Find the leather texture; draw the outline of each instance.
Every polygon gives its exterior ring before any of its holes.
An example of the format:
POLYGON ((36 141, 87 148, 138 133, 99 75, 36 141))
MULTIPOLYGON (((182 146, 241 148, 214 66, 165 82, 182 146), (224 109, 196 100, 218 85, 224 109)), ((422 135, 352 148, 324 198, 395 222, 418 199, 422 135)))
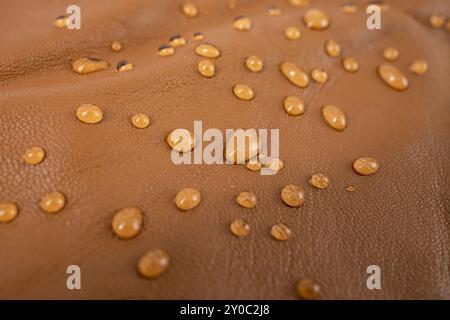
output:
POLYGON ((450 299, 450 252, 449 248, 450 118, 449 66, 450 32, 430 28, 426 19, 435 12, 450 17, 449 1, 385 1, 391 8, 382 13, 382 30, 369 31, 366 27, 365 1, 354 1, 359 12, 347 15, 339 10, 345 1, 311 0, 311 5, 329 13, 332 25, 325 31, 309 31, 300 20, 307 8, 294 8, 285 1, 237 1, 236 9, 229 9, 226 1, 195 0, 201 14, 192 20, 181 15, 179 1, 77 0, 81 10, 81 30, 58 29, 51 24, 57 15, 63 14, 70 1, 2 1, 0 72, 0 201, 16 201, 21 212, 14 222, 0 225, 0 298, 51 299, 297 299, 295 286, 300 277, 310 277, 320 285, 322 299, 450 299), (173 165, 165 137, 170 130, 183 127, 193 129, 193 120, 203 120, 203 128, 280 128, 280 157, 287 163, 284 169, 275 176, 263 176, 236 165, 173 165), (111 233, 111 219, 115 212, 126 206, 141 207, 145 215, 143 231, 133 240, 120 240, 111 233), (404 92, 394 91, 378 78, 376 68, 383 60, 381 53, 386 46, 396 46, 401 56, 394 64, 408 76, 411 88, 404 92), (316 67, 327 70, 330 80, 323 85, 313 83, 303 90, 291 85, 279 72, 280 61, 292 61, 308 71, 316 67), (165 249, 172 259, 170 268, 160 278, 148 281, 137 275, 136 263, 148 249, 165 249), (195 67, 201 59, 193 50, 200 43, 191 39, 194 32, 204 32, 205 40, 221 48, 222 56, 214 61, 218 71, 213 79, 202 78, 195 67), (332 37, 343 47, 343 56, 353 56, 361 63, 356 75, 343 71, 339 59, 326 56, 323 43, 332 37), (202 205, 184 214, 174 206, 175 193, 184 187, 197 187, 202 193, 202 205), (343 133, 332 130, 322 119, 320 108, 326 104, 338 105, 348 116, 348 127, 343 133), (71 71, 71 60, 88 55, 110 62, 109 69, 83 76, 71 71), (55 215, 41 213, 37 204, 43 194, 56 190, 66 193, 66 209, 55 215), (286 207, 279 198, 282 186, 292 183, 306 187, 306 203, 298 209, 286 207), (75 118, 76 107, 84 103, 97 104, 104 112, 104 120, 98 125, 85 125, 75 118), (352 161, 364 155, 378 158, 382 166, 374 176, 362 177, 352 171, 352 161), (286 95, 300 95, 306 103, 305 114, 297 118, 286 116, 281 104, 286 95), (158 57, 157 48, 178 32, 189 41, 171 57, 158 57), (25 149, 36 144, 47 151, 46 159, 37 166, 26 165, 20 160, 25 149), (82 290, 66 289, 66 267, 75 264, 82 268, 82 290), (252 227, 249 237, 239 239, 230 234, 229 223, 235 218, 246 218, 252 227), (282 222, 290 227, 294 236, 287 242, 277 242, 270 236, 271 225, 282 222), (243 190, 251 190, 259 196, 256 209, 240 208, 234 198, 243 190), (380 265, 382 290, 369 290, 366 286, 368 265, 380 265), (250 85, 256 92, 252 102, 237 100, 231 89, 236 82, 250 85), (265 66, 263 73, 251 73, 244 67, 244 58, 253 53, 263 58, 265 66), (332 181, 327 190, 313 189, 308 183, 311 174, 324 171, 332 181), (250 16, 254 25, 249 32, 238 32, 230 26, 237 15, 250 16), (130 119, 134 113, 148 113, 153 123, 145 130, 134 129, 130 119), (425 59, 431 67, 426 75, 414 76, 407 69, 415 59, 425 59), (291 25, 301 27, 302 39, 289 42, 282 32, 291 25), (134 70, 117 74, 115 64, 124 58, 135 64, 134 70), (118 39, 125 45, 120 53, 110 51, 109 42, 118 39), (268 16, 267 6, 273 4, 282 8, 282 16, 268 16), (344 190, 349 184, 357 187, 353 193, 344 190))

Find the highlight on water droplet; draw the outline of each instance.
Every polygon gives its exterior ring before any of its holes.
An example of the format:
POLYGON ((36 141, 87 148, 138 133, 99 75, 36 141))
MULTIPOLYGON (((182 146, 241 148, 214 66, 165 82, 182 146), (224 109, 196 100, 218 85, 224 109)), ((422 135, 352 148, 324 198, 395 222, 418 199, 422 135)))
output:
POLYGON ((134 65, 126 60, 122 60, 118 62, 116 68, 117 72, 124 72, 132 70, 134 67, 134 65))
POLYGON ((161 45, 158 49, 158 55, 164 57, 172 56, 176 50, 170 45, 164 44, 166 45, 161 45))
POLYGON ((134 127, 141 129, 147 128, 150 124, 150 119, 148 115, 144 114, 137 114, 133 115, 131 120, 134 127))
POLYGON ((109 65, 107 62, 94 58, 79 58, 72 62, 72 69, 76 72, 80 74, 88 74, 93 72, 107 69, 109 65))
POLYGON ((297 292, 300 298, 307 300, 316 300, 320 298, 320 286, 311 279, 307 278, 301 278, 297 284, 297 292))
POLYGON ((354 73, 358 71, 359 69, 359 64, 354 58, 350 57, 345 57, 342 61, 342 65, 344 69, 345 70, 351 73, 354 73))
POLYGON ((245 237, 249 235, 250 231, 250 226, 248 222, 246 220, 242 219, 237 219, 233 221, 232 221, 230 225, 230 230, 234 236, 235 235, 237 237, 245 237))
POLYGON ((203 76, 209 78, 213 77, 215 74, 215 66, 213 62, 207 59, 204 59, 199 62, 197 66, 199 73, 203 76))
POLYGON ((12 202, 0 202, 0 223, 8 223, 13 221, 17 216, 19 212, 19 209, 16 203, 12 202))
POLYGON ((248 70, 252 72, 261 72, 263 69, 264 64, 262 59, 255 55, 251 55, 246 58, 245 64, 248 70))
POLYGON ((317 9, 311 9, 307 11, 303 17, 304 22, 307 27, 313 30, 322 30, 328 28, 328 27, 330 23, 328 16, 324 11, 317 9))
POLYGON ((339 56, 341 52, 341 48, 339 44, 334 40, 330 39, 332 40, 327 40, 325 44, 325 50, 327 54, 331 57, 337 57, 339 56))
POLYGON ((330 180, 328 176, 322 173, 316 173, 311 177, 309 181, 311 185, 318 189, 324 189, 328 188, 329 184, 330 184, 330 180))
POLYGON ((405 91, 409 86, 409 81, 403 73, 398 69, 394 66, 389 64, 383 64, 378 67, 378 74, 382 80, 392 88, 399 91, 405 91))
POLYGON ((128 207, 122 209, 115 214, 112 220, 112 230, 119 238, 124 239, 130 239, 135 237, 141 231, 143 219, 142 211, 138 208, 134 207, 128 207))
POLYGON ((89 124, 95 124, 100 122, 103 118, 103 114, 100 108, 92 104, 83 104, 78 107, 78 108, 76 112, 77 119, 84 123, 89 124))
POLYGON ((309 78, 307 73, 302 70, 303 69, 293 63, 287 62, 282 62, 280 65, 280 69, 283 75, 293 84, 301 88, 304 88, 308 86, 309 82, 309 78))
POLYGON ((24 162, 31 165, 35 165, 40 163, 44 160, 45 156, 45 152, 43 148, 36 146, 35 146, 25 150, 23 157, 24 162))
POLYGON ((199 12, 197 7, 194 3, 190 2, 186 2, 181 5, 181 10, 182 12, 186 17, 193 18, 197 16, 199 12))
POLYGON ((292 27, 288 27, 285 31, 285 37, 290 40, 297 40, 301 38, 301 32, 299 28, 294 26, 290 26, 292 27))
POLYGON ((162 274, 169 268, 170 262, 170 255, 165 251, 161 249, 157 249, 146 252, 140 259, 137 266, 138 273, 143 277, 149 279, 153 279, 158 277, 162 274))
POLYGON ((347 121, 345 113, 338 107, 331 105, 327 105, 322 108, 322 114, 324 119, 329 126, 338 131, 342 131, 346 129, 347 125, 347 121))
POLYGON ((279 241, 286 241, 291 238, 292 233, 289 227, 284 224, 280 223, 273 225, 270 232, 273 238, 279 241))
POLYGON ((372 157, 363 157, 356 159, 353 163, 353 167, 354 171, 360 175, 366 176, 371 175, 375 173, 379 170, 380 166, 380 164, 378 160, 372 157))
POLYGON ((301 206, 305 201, 305 191, 303 187, 292 184, 290 184, 283 187, 281 193, 281 198, 284 203, 291 207, 297 208, 301 206))
POLYGON ((409 69, 411 72, 417 75, 421 75, 427 73, 428 71, 428 64, 426 61, 422 60, 415 60, 411 65, 409 69))
POLYGON ((175 198, 175 203, 178 208, 179 209, 183 211, 187 211, 192 209, 196 207, 200 204, 201 200, 201 195, 200 191, 194 188, 184 188, 178 192, 175 198))
POLYGON ((235 18, 233 22, 233 28, 239 31, 247 31, 251 29, 252 25, 251 19, 247 17, 241 16, 239 16, 235 18))
POLYGON ((311 71, 311 78, 317 83, 323 84, 323 83, 327 82, 328 78, 328 74, 323 70, 316 68, 311 71))
POLYGON ((110 47, 113 52, 120 52, 123 48, 123 46, 121 42, 117 40, 111 42, 110 47))
POLYGON ((236 199, 236 202, 242 207, 247 208, 251 208, 255 207, 257 202, 257 198, 256 194, 250 191, 242 191, 244 192, 240 192, 236 199))
POLYGON ((255 95, 253 89, 249 86, 245 84, 237 84, 233 86, 233 92, 237 98, 248 101, 253 99, 255 95))
POLYGON ((41 199, 39 203, 39 206, 41 210, 47 213, 56 213, 60 211, 65 207, 66 201, 65 195, 63 193, 55 191, 44 195, 41 199))

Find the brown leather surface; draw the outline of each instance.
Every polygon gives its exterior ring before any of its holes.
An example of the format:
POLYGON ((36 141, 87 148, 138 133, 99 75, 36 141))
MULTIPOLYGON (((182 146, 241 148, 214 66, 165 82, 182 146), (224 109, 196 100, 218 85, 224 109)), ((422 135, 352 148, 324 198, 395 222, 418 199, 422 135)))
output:
POLYGON ((1 43, 0 66, 0 200, 16 201, 21 211, 15 222, 0 225, 0 298, 19 298, 282 299, 296 299, 295 284, 300 277, 312 277, 321 287, 322 299, 450 299, 449 201, 450 151, 449 31, 430 29, 426 17, 435 12, 450 16, 449 1, 388 1, 391 10, 382 13, 382 31, 369 31, 366 27, 365 1, 356 1, 358 14, 340 13, 341 1, 311 0, 312 5, 330 13, 332 27, 322 32, 307 30, 300 21, 305 9, 292 8, 286 1, 239 1, 235 10, 228 9, 225 1, 196 0, 201 15, 194 19, 185 18, 179 11, 180 1, 78 0, 82 15, 81 31, 54 28, 52 22, 72 1, 4 1, 0 13, 1 43), (180 127, 193 128, 193 120, 203 120, 203 128, 280 128, 281 156, 287 166, 275 176, 261 176, 240 166, 173 165, 164 138, 170 130, 180 127), (400 59, 394 63, 410 78, 410 89, 404 92, 393 91, 376 76, 376 66, 382 62, 381 51, 390 44, 400 50, 400 59), (113 235, 110 225, 113 214, 125 206, 139 206, 145 213, 144 230, 133 240, 121 240, 113 235), (278 64, 284 60, 295 62, 308 71, 317 66, 328 71, 330 79, 326 85, 312 84, 304 90, 294 87, 279 73, 278 64), (161 247, 171 254, 172 264, 166 273, 153 281, 142 279, 136 272, 137 259, 147 250, 161 247), (216 60, 217 74, 212 80, 201 77, 195 68, 199 60, 191 34, 197 31, 205 33, 205 40, 220 47, 223 56, 216 60), (344 55, 352 55, 361 63, 358 74, 344 72, 338 59, 328 58, 323 49, 324 41, 334 37, 343 47, 344 55), (83 76, 72 72, 69 61, 89 54, 112 63, 110 69, 83 76), (174 204, 175 193, 188 185, 202 190, 202 204, 189 213, 179 213, 174 204), (324 123, 319 109, 325 104, 339 105, 347 114, 349 125, 344 132, 334 131, 324 123), (67 207, 55 216, 41 212, 37 204, 42 195, 55 189, 67 194, 67 207), (306 203, 299 209, 289 208, 280 201, 281 186, 291 183, 306 186, 306 203), (104 110, 104 121, 97 125, 84 125, 75 118, 76 108, 83 103, 94 103, 104 110), (359 156, 373 156, 381 162, 381 169, 372 177, 355 175, 350 164, 359 156), (157 48, 176 32, 186 37, 189 43, 167 59, 157 56, 157 48), (292 94, 302 95, 306 103, 305 114, 297 118, 287 116, 282 107, 283 97, 292 94), (33 167, 20 161, 25 149, 34 145, 42 146, 48 153, 43 163, 33 167), (66 289, 66 266, 77 263, 82 268, 82 291, 66 289), (238 240, 227 228, 234 218, 246 218, 252 227, 250 236, 238 240), (382 269, 382 290, 366 289, 366 268, 373 263, 382 269), (252 102, 238 101, 230 89, 236 82, 252 85, 257 95, 252 102), (240 208, 233 198, 242 190, 255 191, 260 201, 255 209, 240 208), (277 242, 269 235, 271 225, 282 221, 294 231, 288 242, 277 242), (332 179, 330 188, 318 191, 307 184, 310 175, 324 171, 332 179), (265 59, 265 70, 259 74, 249 73, 242 60, 252 53, 265 59), (425 76, 413 76, 408 70, 409 63, 419 58, 427 60, 431 68, 425 76), (130 117, 136 112, 149 113, 153 123, 142 131, 132 127, 130 117), (237 32, 230 25, 236 15, 250 16, 254 27, 248 32, 237 32), (300 41, 287 41, 283 35, 285 27, 297 24, 304 33, 300 41), (135 70, 117 74, 113 66, 123 58, 135 63, 135 70), (124 51, 114 54, 107 45, 116 38, 124 43, 124 51), (268 16, 266 6, 274 3, 284 11, 280 17, 268 16), (357 188, 353 193, 344 190, 350 184, 357 188))

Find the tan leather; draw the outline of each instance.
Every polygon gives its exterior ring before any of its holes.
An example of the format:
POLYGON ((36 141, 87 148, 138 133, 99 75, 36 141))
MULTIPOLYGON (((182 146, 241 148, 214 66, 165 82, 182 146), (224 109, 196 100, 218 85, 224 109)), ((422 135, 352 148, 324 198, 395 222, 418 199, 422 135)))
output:
POLYGON ((450 17, 448 1, 387 1, 391 8, 382 14, 382 31, 369 31, 366 27, 365 1, 356 1, 358 12, 350 15, 339 12, 342 1, 311 0, 311 6, 328 11, 332 23, 327 31, 309 31, 300 20, 306 9, 292 8, 287 1, 237 1, 237 9, 229 10, 225 1, 194 0, 201 12, 197 18, 188 19, 179 12, 180 1, 78 0, 82 15, 81 30, 58 29, 52 25, 54 18, 65 12, 65 4, 57 1, 34 1, 16 0, 1 9, 0 100, 0 201, 16 201, 21 212, 14 222, 0 225, 0 298, 16 298, 287 299, 297 299, 295 285, 300 277, 311 277, 320 285, 322 299, 450 299, 449 207, 450 148, 449 31, 429 28, 427 18, 434 12, 450 17), (262 176, 241 166, 173 165, 164 138, 170 130, 184 127, 193 129, 193 120, 203 120, 203 128, 280 128, 281 156, 286 166, 277 176, 262 176), (396 93, 378 78, 375 67, 383 62, 382 49, 394 45, 401 53, 395 64, 410 79, 410 89, 396 93), (112 233, 111 220, 119 208, 138 206, 145 214, 143 231, 132 240, 121 240, 112 233), (291 85, 280 73, 277 65, 286 59, 309 71, 319 67, 327 70, 330 79, 325 85, 311 84, 304 90, 291 85), (199 31, 223 52, 216 62, 216 76, 210 80, 198 74, 193 33, 199 31), (162 248, 171 255, 171 268, 156 280, 144 280, 135 272, 138 260, 147 250, 162 248), (342 45, 344 55, 358 59, 361 69, 355 74, 344 72, 339 59, 326 56, 323 43, 332 37, 342 45), (112 65, 106 70, 82 76, 71 71, 70 61, 88 55, 106 60, 112 65), (190 212, 180 213, 174 203, 175 194, 184 187, 195 187, 202 191, 202 204, 190 212), (347 113, 348 127, 343 133, 331 129, 322 119, 320 108, 328 103, 338 106, 347 113), (55 215, 42 213, 37 206, 42 194, 59 190, 67 196, 67 206, 55 215), (306 203, 298 209, 288 207, 279 199, 282 186, 292 183, 306 187, 306 203), (92 103, 103 109, 103 122, 89 126, 76 120, 76 108, 83 103, 92 103), (376 157, 382 168, 373 176, 363 177, 352 172, 352 161, 361 156, 376 157), (305 114, 295 118, 284 114, 283 100, 286 95, 300 95, 306 102, 305 114), (157 48, 178 32, 189 41, 171 57, 158 57, 157 48), (24 151, 35 144, 44 148, 47 154, 42 163, 33 167, 20 161, 24 151), (82 268, 82 291, 66 289, 66 267, 75 264, 82 268), (249 237, 238 239, 229 232, 229 223, 236 218, 246 218, 252 227, 249 237), (271 225, 281 222, 289 226, 294 234, 288 242, 277 242, 270 236, 271 225), (368 290, 366 286, 368 265, 381 266, 382 290, 368 290), (243 209, 234 200, 243 189, 255 192, 259 199, 255 209, 243 209), (238 100, 232 93, 232 85, 244 82, 256 91, 252 102, 238 100), (329 189, 315 190, 307 183, 312 173, 324 172, 332 179, 329 189), (244 66, 245 57, 256 54, 265 60, 263 73, 250 73, 244 66), (251 17, 254 27, 246 33, 232 29, 232 19, 240 14, 251 17), (431 70, 423 76, 412 76, 407 67, 418 58, 428 61, 431 70), (132 127, 131 118, 134 113, 149 113, 151 126, 141 130, 132 127), (301 27, 302 39, 289 42, 283 32, 291 25, 301 27), (116 73, 115 64, 124 58, 136 65, 130 72, 116 73), (116 54, 107 46, 116 38, 124 43, 124 50, 116 54), (266 11, 269 4, 279 5, 283 15, 271 18, 266 11), (357 187, 353 193, 344 190, 349 184, 357 187))

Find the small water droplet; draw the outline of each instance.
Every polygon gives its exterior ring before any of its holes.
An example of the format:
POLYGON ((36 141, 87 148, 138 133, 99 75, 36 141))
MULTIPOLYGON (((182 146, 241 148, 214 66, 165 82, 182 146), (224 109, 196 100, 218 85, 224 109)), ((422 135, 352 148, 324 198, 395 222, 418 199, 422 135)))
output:
POLYGON ((326 29, 329 25, 330 22, 327 14, 321 10, 317 9, 311 9, 307 11, 303 17, 304 22, 307 27, 314 30, 321 30, 326 29))
POLYGON ((253 99, 254 97, 254 92, 252 88, 247 85, 243 84, 238 84, 233 86, 233 92, 239 99, 248 101, 253 99))
POLYGON ((166 141, 170 148, 178 152, 182 152, 183 153, 191 151, 196 145, 196 140, 193 132, 187 129, 183 128, 179 128, 171 131, 166 137, 166 141))
POLYGON ((281 193, 281 197, 284 203, 288 205, 289 206, 294 207, 296 208, 301 206, 305 201, 305 192, 303 187, 291 184, 290 184, 283 187, 281 193))
POLYGON ((185 188, 180 191, 177 194, 175 199, 175 203, 178 208, 183 211, 187 211, 192 209, 196 207, 200 204, 201 200, 201 193, 197 189, 191 188, 185 188))
POLYGON ((239 194, 236 199, 237 203, 242 207, 247 208, 251 208, 255 207, 257 202, 257 198, 256 194, 250 191, 244 191, 240 193, 239 194))
POLYGON ((377 172, 380 166, 379 161, 372 157, 362 157, 354 161, 353 166, 353 170, 354 168, 355 172, 361 175, 366 176, 371 175, 377 172))
POLYGON ((353 192, 356 190, 356 187, 352 185, 350 185, 346 187, 346 191, 353 192))
POLYGON ((242 219, 237 219, 233 221, 232 221, 230 225, 230 230, 232 233, 234 235, 238 237, 243 237, 248 236, 248 235, 250 232, 250 226, 246 220, 242 219))
POLYGON ((262 59, 255 55, 251 55, 246 58, 246 62, 245 63, 248 70, 252 72, 261 72, 264 66, 262 59))
POLYGON ((13 202, 4 202, 0 203, 0 223, 8 223, 14 220, 17 216, 19 212, 19 209, 17 205, 13 202))
POLYGON ((328 81, 328 74, 323 70, 315 68, 311 72, 311 78, 316 82, 322 84, 328 81))
POLYGON ((141 129, 147 128, 150 124, 150 118, 145 114, 135 114, 137 115, 133 115, 131 120, 134 127, 141 129))
POLYGON ((297 86, 301 88, 303 88, 307 87, 309 83, 309 79, 308 74, 304 72, 301 68, 294 64, 289 62, 284 62, 280 64, 280 69, 283 75, 292 83, 297 86))
POLYGON ((193 35, 193 39, 197 41, 205 40, 204 39, 205 37, 203 33, 199 32, 195 32, 193 35))
POLYGON ((228 0, 228 9, 232 10, 236 9, 237 5, 237 0, 228 0))
POLYGON ((53 25, 59 28, 64 28, 68 26, 69 22, 69 17, 64 15, 60 15, 62 16, 58 16, 53 23, 53 25))
POLYGON ((213 62, 209 60, 205 59, 206 60, 201 60, 198 64, 198 70, 202 76, 203 75, 205 77, 210 78, 214 76, 215 74, 215 66, 213 62))
POLYGON ((327 105, 322 108, 322 114, 325 121, 334 129, 338 131, 344 131, 347 126, 347 122, 345 114, 341 109, 335 106, 331 105, 327 105))
POLYGON ((262 167, 261 163, 258 161, 254 161, 246 163, 246 165, 245 165, 248 170, 253 171, 259 171, 262 167))
POLYGON ((290 26, 292 27, 288 27, 285 31, 285 37, 290 40, 297 40, 301 38, 301 32, 299 28, 294 26, 290 26))
POLYGON ((174 54, 175 50, 172 46, 168 45, 162 45, 158 48, 158 52, 159 56, 166 57, 170 56, 174 54))
POLYGON ((405 75, 398 69, 394 66, 389 64, 383 64, 378 67, 378 73, 381 79, 392 88, 396 90, 402 91, 407 89, 409 86, 409 82, 405 75))
POLYGON ((342 60, 342 65, 344 69, 345 70, 349 72, 354 73, 358 71, 359 69, 359 64, 354 58, 350 57, 347 57, 342 60))
POLYGON ((308 278, 301 278, 297 284, 297 292, 300 298, 307 300, 315 300, 320 298, 320 289, 319 285, 312 280, 308 278))
POLYGON ((331 57, 337 57, 340 55, 341 49, 340 45, 334 40, 327 40, 325 44, 325 50, 327 54, 331 57))
POLYGON ((426 61, 422 60, 416 60, 411 64, 410 69, 411 72, 417 75, 421 75, 427 73, 428 69, 428 65, 426 61))
POLYGON ((62 210, 64 207, 66 203, 66 199, 64 194, 60 192, 50 192, 52 193, 45 194, 41 199, 39 203, 39 206, 44 212, 49 213, 56 213, 62 210))
POLYGON ((289 0, 289 4, 291 4, 293 6, 301 8, 305 7, 309 5, 309 0, 289 0))
POLYGON ((186 2, 181 5, 181 10, 183 14, 187 17, 192 18, 197 16, 198 14, 198 9, 196 5, 194 3, 190 2, 186 2))
POLYGON ((100 108, 92 104, 83 104, 78 107, 76 114, 77 118, 82 122, 88 124, 95 124, 100 122, 103 118, 103 114, 100 108))
POLYGON ((390 61, 394 61, 398 59, 399 55, 399 51, 396 48, 392 47, 388 47, 383 50, 383 56, 386 60, 390 61))
POLYGON ((259 156, 261 164, 266 168, 270 169, 274 171, 279 171, 283 169, 285 165, 283 160, 278 158, 263 156, 265 155, 261 155, 259 156))
POLYGON ((128 207, 122 209, 115 214, 112 221, 112 229, 115 234, 120 238, 125 239, 129 239, 134 237, 140 232, 142 225, 143 217, 142 212, 139 208, 133 207, 128 207))
POLYGON ((347 13, 355 13, 357 10, 357 6, 352 3, 349 2, 349 3, 344 4, 342 7, 342 12, 347 13))
POLYGON ((259 152, 259 145, 258 136, 256 130, 249 129, 245 130, 241 129, 236 129, 233 133, 227 140, 226 144, 225 157, 227 162, 236 164, 237 163, 242 164, 246 161, 250 159, 255 159, 259 152))
POLYGON ((170 264, 170 257, 168 253, 160 249, 156 249, 151 251, 146 252, 139 260, 137 268, 140 275, 146 278, 150 279, 155 278, 159 276, 167 270, 170 264))
POLYGON ((116 70, 119 72, 124 72, 132 70, 134 67, 134 65, 126 60, 122 60, 117 63, 116 70))
POLYGON ((316 188, 321 189, 325 189, 329 186, 330 182, 330 181, 329 177, 322 173, 315 173, 310 179, 310 184, 316 188))
POLYGON ((120 52, 123 48, 122 43, 116 40, 114 41, 112 41, 110 45, 111 50, 115 52, 120 52))
POLYGON ((430 16, 429 21, 430 26, 434 28, 438 29, 442 28, 445 22, 445 17, 441 15, 435 14, 434 14, 430 16))
POLYGON ((201 56, 209 58, 216 58, 220 56, 220 54, 221 54, 219 49, 213 45, 209 44, 200 44, 195 50, 196 53, 201 56))
POLYGON ((185 45, 186 45, 186 40, 185 38, 178 34, 177 34, 173 36, 169 39, 169 40, 170 45, 173 47, 181 47, 185 45))
POLYGON ((45 156, 45 150, 40 147, 35 146, 37 147, 32 147, 28 149, 26 149, 23 156, 23 160, 28 164, 35 165, 40 163, 44 160, 45 156))
POLYGON ((240 17, 236 17, 233 22, 233 28, 239 31, 247 31, 251 29, 252 25, 251 19, 247 17, 239 16, 240 17))
POLYGON ((282 14, 282 10, 279 7, 271 5, 272 6, 268 6, 267 10, 270 16, 280 16, 282 14))
POLYGON ((297 116, 304 113, 305 108, 305 104, 302 99, 296 96, 289 96, 285 98, 284 103, 284 109, 286 113, 292 116, 297 116))
POLYGON ((109 65, 107 62, 100 60, 92 58, 79 58, 81 59, 77 59, 72 63, 72 67, 74 71, 80 74, 88 74, 93 72, 107 69, 109 65))
POLYGON ((273 238, 280 241, 286 241, 291 237, 292 233, 290 229, 285 225, 280 223, 278 224, 273 225, 270 232, 273 238))

